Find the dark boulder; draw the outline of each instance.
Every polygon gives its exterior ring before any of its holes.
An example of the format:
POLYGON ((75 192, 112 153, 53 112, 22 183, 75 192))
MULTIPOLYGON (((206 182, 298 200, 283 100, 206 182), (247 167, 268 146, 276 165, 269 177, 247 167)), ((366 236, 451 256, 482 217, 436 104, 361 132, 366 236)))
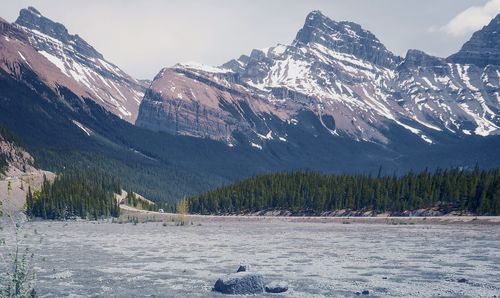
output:
POLYGON ((221 293, 228 294, 237 294, 241 295, 254 294, 259 294, 264 292, 264 279, 262 275, 258 273, 242 272, 237 272, 218 279, 215 284, 213 290, 221 293))
POLYGON ((288 286, 286 283, 282 282, 271 282, 265 286, 265 291, 268 293, 282 293, 287 291, 288 290, 288 286))

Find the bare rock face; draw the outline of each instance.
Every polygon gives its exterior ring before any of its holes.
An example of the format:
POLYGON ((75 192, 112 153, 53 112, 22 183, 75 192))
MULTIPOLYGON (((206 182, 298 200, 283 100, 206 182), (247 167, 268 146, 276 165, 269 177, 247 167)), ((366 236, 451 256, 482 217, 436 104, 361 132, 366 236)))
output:
POLYGON ((489 24, 473 34, 470 40, 464 44, 460 51, 446 59, 450 62, 464 64, 473 64, 480 67, 484 67, 488 65, 493 65, 500 66, 500 14, 498 14, 489 24))
MULTIPOLYGON (((227 140, 231 137, 231 125, 237 125, 238 121, 231 115, 220 108, 220 103, 227 101, 234 102, 236 91, 214 83, 204 82, 187 77, 188 71, 182 72, 178 69, 165 69, 157 77, 145 94, 144 102, 140 110, 140 116, 136 124, 150 129, 164 131, 174 134, 181 134, 203 137, 209 136, 218 140, 227 140)), ((196 74, 191 74, 194 78, 196 74)))
POLYGON ((258 135, 267 134, 270 130, 263 115, 268 114, 278 114, 274 107, 270 105, 266 100, 255 95, 239 84, 239 75, 227 69, 210 67, 194 64, 179 64, 172 68, 163 69, 156 77, 148 90, 141 105, 136 125, 157 131, 163 131, 175 134, 210 138, 231 144, 235 142, 234 132, 238 131, 244 134, 251 140, 259 141, 258 135))
MULTIPOLYGON (((133 78, 116 66, 109 62, 94 48, 79 36, 70 34, 64 25, 48 19, 33 7, 21 10, 18 18, 15 23, 18 29, 24 32, 27 37, 27 41, 43 56, 57 67, 67 78, 72 80, 83 90, 84 96, 90 98, 124 120, 134 123, 137 117, 138 109, 148 82, 139 81, 133 78)), ((78 95, 82 92, 74 92, 78 95)))

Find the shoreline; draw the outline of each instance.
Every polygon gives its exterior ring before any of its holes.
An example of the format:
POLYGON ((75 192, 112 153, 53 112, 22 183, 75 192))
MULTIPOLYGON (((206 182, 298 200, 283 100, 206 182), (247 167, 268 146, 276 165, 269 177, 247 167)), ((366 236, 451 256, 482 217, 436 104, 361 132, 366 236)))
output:
POLYGON ((183 216, 187 221, 206 222, 224 222, 247 221, 278 221, 299 222, 322 223, 334 223, 349 224, 353 223, 372 224, 406 225, 425 224, 453 224, 476 225, 500 225, 500 216, 458 216, 454 215, 446 216, 409 217, 393 216, 364 217, 364 216, 279 216, 259 215, 211 215, 189 214, 164 213, 135 209, 131 207, 122 205, 120 218, 137 217, 139 221, 162 221, 171 220, 183 216))

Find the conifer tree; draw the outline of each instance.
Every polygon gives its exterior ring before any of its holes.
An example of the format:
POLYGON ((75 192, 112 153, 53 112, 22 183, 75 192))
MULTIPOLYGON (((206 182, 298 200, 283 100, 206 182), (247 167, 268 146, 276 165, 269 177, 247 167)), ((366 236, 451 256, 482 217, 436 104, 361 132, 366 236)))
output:
POLYGON ((482 170, 476 167, 472 170, 453 169, 447 170, 438 169, 431 173, 427 169, 420 173, 411 172, 402 176, 383 176, 379 173, 376 177, 361 174, 355 175, 322 175, 317 173, 305 172, 279 173, 254 177, 241 182, 189 198, 189 212, 211 214, 253 212, 265 209, 284 209, 294 211, 309 210, 318 214, 322 212, 346 209, 359 211, 370 210, 377 212, 391 212, 395 213, 423 208, 439 207, 449 211, 468 212, 485 215, 500 215, 500 169, 482 170))

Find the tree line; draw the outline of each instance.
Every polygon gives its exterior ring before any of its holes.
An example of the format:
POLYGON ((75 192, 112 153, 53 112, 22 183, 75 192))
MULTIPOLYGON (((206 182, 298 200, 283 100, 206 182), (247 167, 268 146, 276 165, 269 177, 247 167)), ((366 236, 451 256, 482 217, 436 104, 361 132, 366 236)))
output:
POLYGON ((46 219, 67 219, 77 217, 91 219, 97 219, 107 217, 118 217, 120 212, 119 207, 115 198, 115 193, 121 194, 122 188, 118 180, 108 174, 99 171, 88 169, 89 170, 70 171, 57 175, 52 183, 44 177, 41 190, 32 192, 29 188, 26 200, 26 211, 28 216, 46 219))
POLYGON ((354 175, 327 175, 311 172, 299 172, 281 173, 257 176, 232 185, 221 187, 189 199, 189 209, 190 213, 211 214, 234 214, 260 211, 267 209, 275 209, 295 211, 311 211, 318 214, 325 212, 345 209, 356 211, 370 210, 376 213, 390 212, 394 213, 425 208, 440 207, 444 209, 481 215, 500 215, 500 169, 482 170, 476 168, 471 170, 457 169, 438 169, 433 172, 426 170, 419 173, 410 172, 402 176, 375 176, 362 174, 354 175))

